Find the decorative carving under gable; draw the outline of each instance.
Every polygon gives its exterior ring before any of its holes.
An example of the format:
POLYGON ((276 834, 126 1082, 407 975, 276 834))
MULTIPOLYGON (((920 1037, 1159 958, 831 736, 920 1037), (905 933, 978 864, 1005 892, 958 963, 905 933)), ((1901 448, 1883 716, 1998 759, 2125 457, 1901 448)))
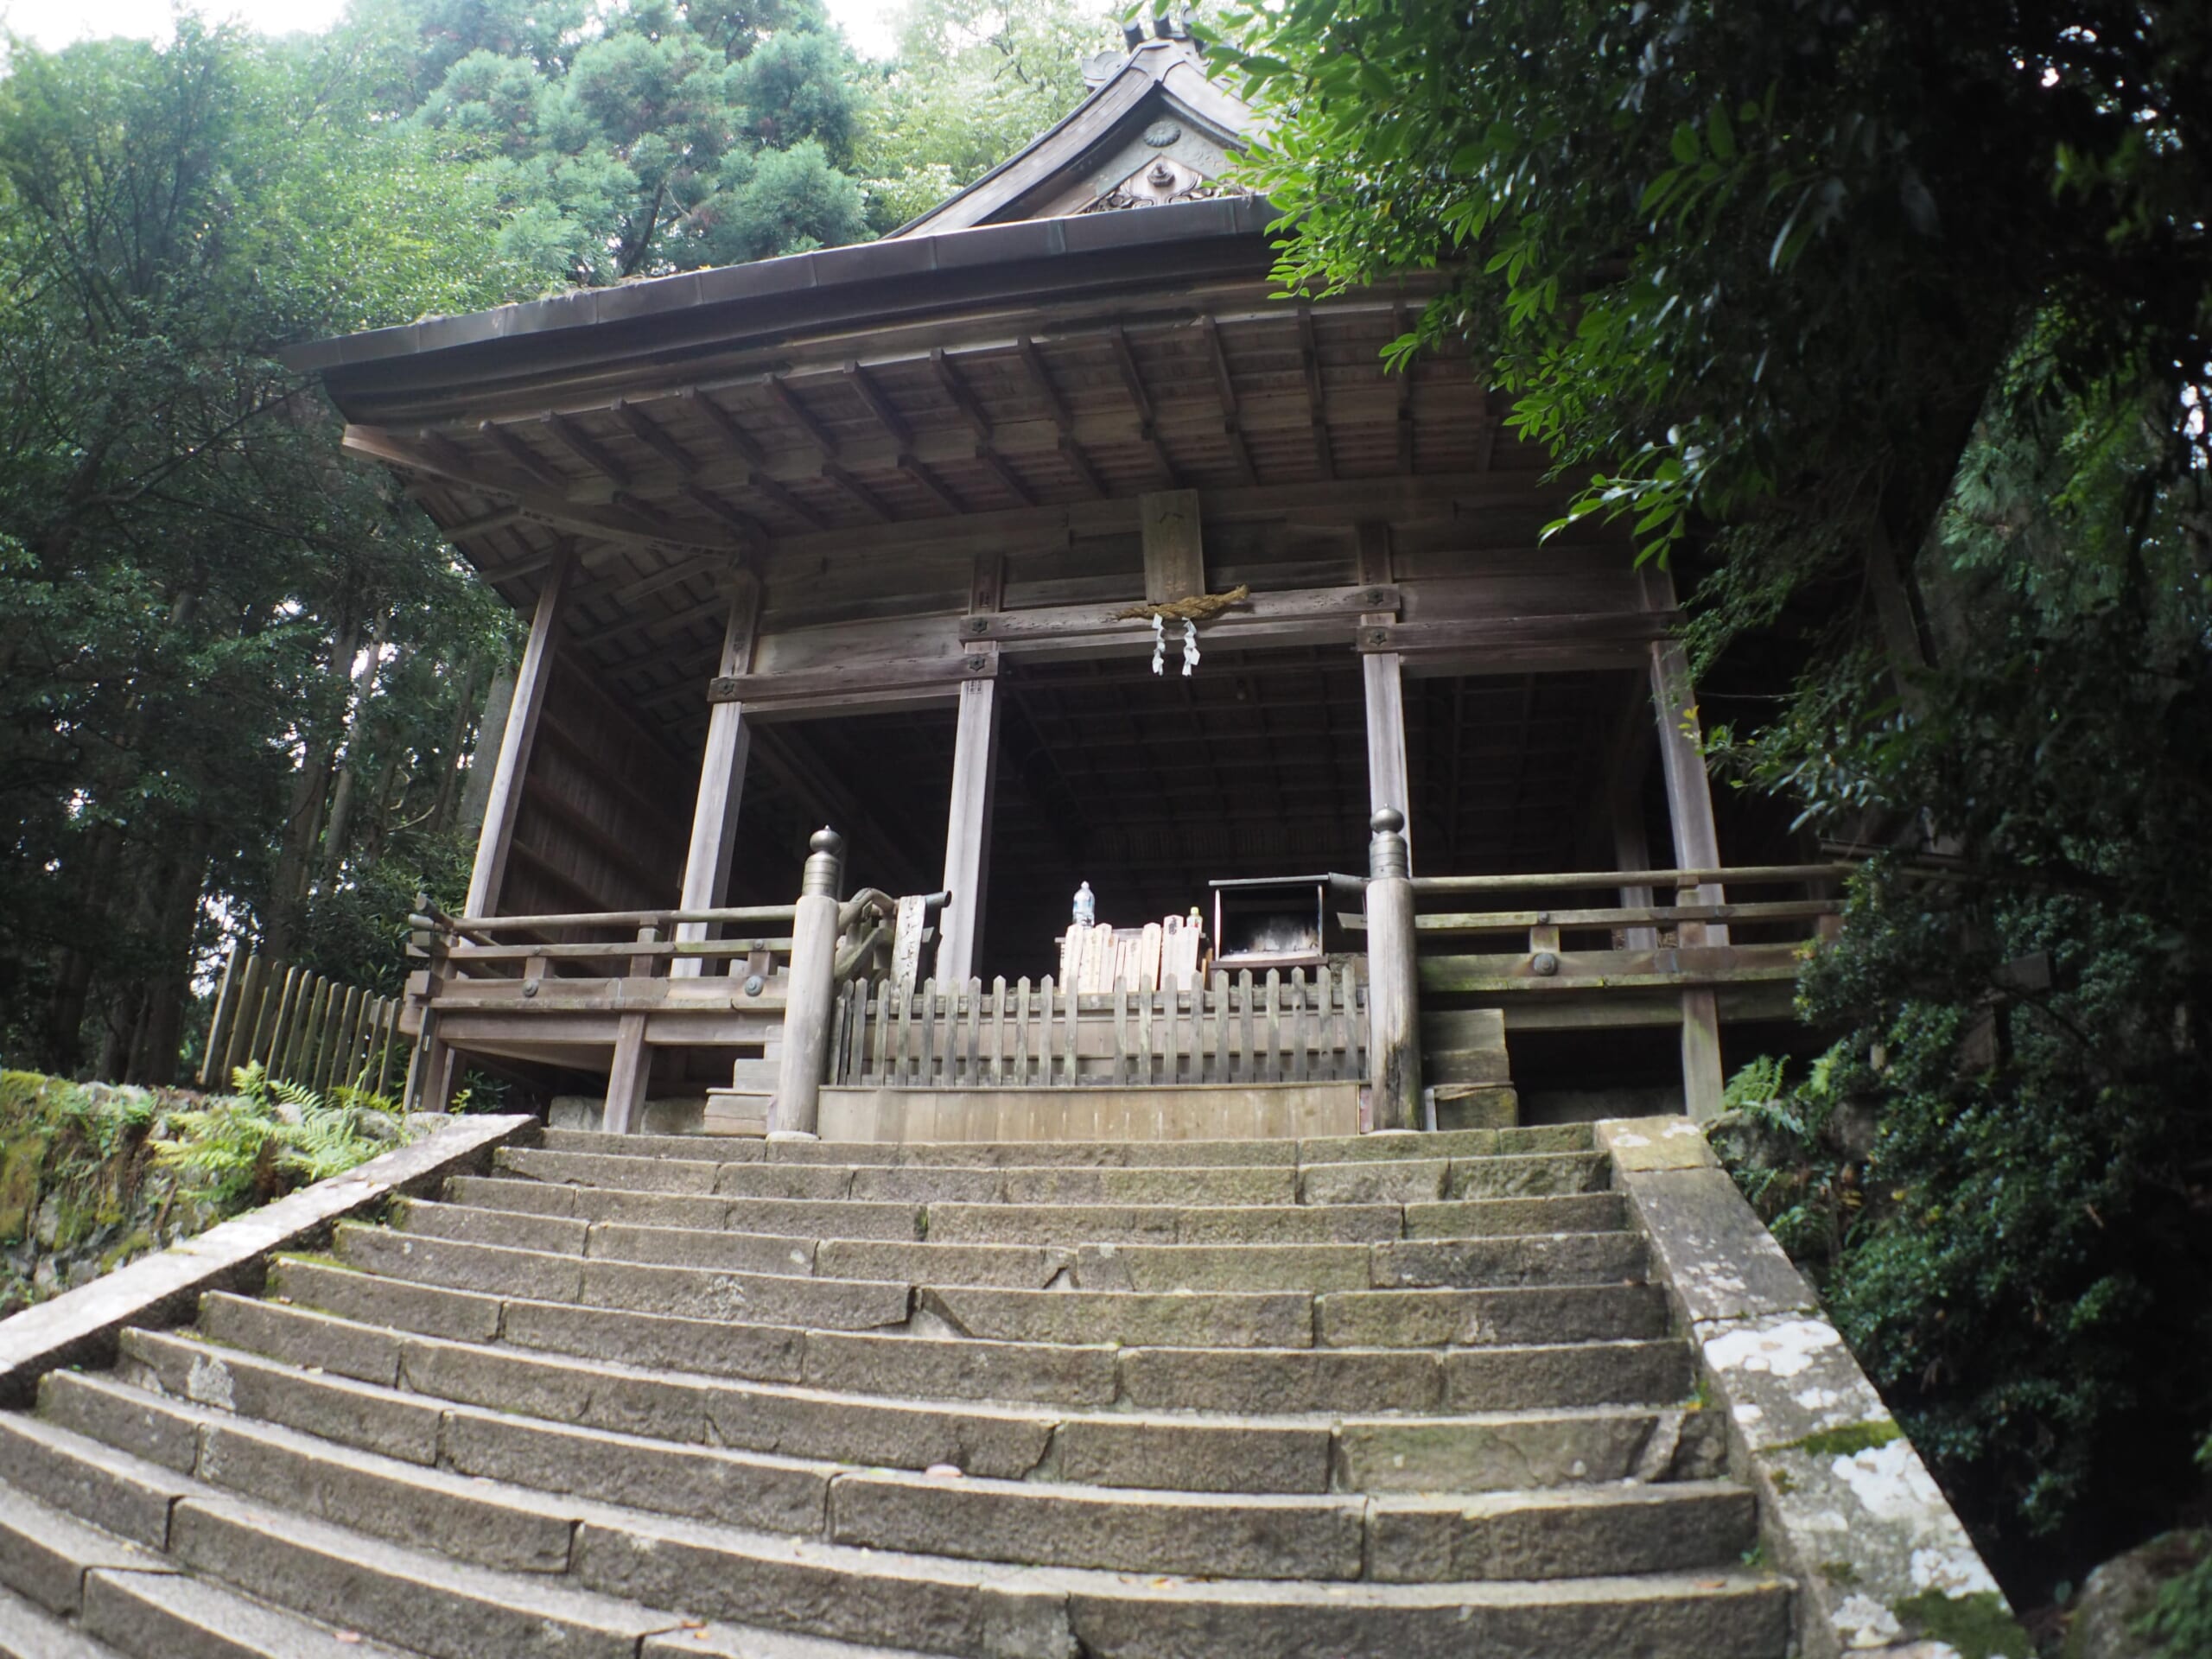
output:
POLYGON ((1185 164, 1163 155, 1152 161, 1077 211, 1081 214, 1157 206, 1176 201, 1240 196, 1245 193, 1203 175, 1185 164))

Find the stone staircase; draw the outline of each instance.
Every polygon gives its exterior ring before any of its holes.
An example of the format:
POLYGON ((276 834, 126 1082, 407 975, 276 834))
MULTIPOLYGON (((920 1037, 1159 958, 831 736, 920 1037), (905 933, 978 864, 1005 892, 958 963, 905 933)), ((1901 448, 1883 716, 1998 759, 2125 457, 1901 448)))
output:
POLYGON ((111 1372, 48 1374, 35 1414, 0 1414, 0 1655, 165 1658, 418 1654, 444 1659, 824 1659, 923 1654, 982 1659, 1471 1654, 1781 1659, 1789 1643, 1791 1585, 1756 1567, 1753 1496, 1725 1477, 1722 1433, 1694 1402, 1692 1360, 1588 1131, 1577 1126, 1294 1141, 873 1145, 552 1134, 374 1226, 341 1225, 328 1258, 281 1260, 264 1300, 209 1294, 191 1331, 130 1331, 111 1372))

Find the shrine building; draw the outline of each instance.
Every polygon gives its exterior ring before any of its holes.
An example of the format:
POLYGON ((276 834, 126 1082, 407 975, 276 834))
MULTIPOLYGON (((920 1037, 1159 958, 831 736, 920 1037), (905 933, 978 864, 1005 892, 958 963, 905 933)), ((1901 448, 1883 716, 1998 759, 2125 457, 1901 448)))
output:
POLYGON ((1090 94, 1067 118, 963 191, 880 241, 632 283, 340 338, 295 350, 345 416, 346 451, 387 468, 530 627, 509 710, 487 718, 479 763, 495 767, 466 906, 417 918, 412 1097, 435 1105, 472 1065, 574 1100, 609 1128, 805 1128, 847 1139, 955 1138, 960 1113, 1004 1135, 1284 1134, 1618 1114, 1659 1096, 1717 1110, 1727 1031, 1786 1018, 1802 942, 1830 924, 1832 871, 1763 821, 1715 810, 1669 573, 1637 563, 1621 530, 1586 522, 1545 538, 1567 495, 1486 386, 1480 341, 1384 365, 1434 289, 1422 277, 1325 297, 1285 297, 1270 279, 1272 208, 1238 188, 1232 163, 1256 120, 1172 26, 1096 67, 1090 94))

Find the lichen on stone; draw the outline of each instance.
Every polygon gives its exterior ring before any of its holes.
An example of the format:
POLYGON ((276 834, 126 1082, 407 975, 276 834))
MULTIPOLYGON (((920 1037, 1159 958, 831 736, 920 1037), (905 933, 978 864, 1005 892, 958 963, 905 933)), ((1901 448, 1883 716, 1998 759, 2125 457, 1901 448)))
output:
POLYGON ((1885 1419, 1875 1421, 1851 1425, 1812 1434, 1776 1449, 1785 1451, 1801 1451, 1815 1457, 1852 1457, 1859 1452, 1888 1446, 1902 1438, 1902 1431, 1893 1420, 1885 1419))
POLYGON ((1916 1636, 1942 1643, 1957 1650, 1961 1659, 2030 1659, 2034 1650, 2027 1633, 2015 1620, 1999 1593, 1992 1590, 1959 1596, 1932 1589, 1896 1603, 1894 1611, 1908 1630, 1916 1636))

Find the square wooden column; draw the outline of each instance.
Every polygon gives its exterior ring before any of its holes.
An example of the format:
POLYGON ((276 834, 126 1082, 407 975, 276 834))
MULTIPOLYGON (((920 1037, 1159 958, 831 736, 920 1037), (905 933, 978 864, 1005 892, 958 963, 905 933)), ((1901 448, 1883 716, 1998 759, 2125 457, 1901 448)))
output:
POLYGON ((465 906, 467 915, 485 918, 496 913, 522 802, 523 789, 545 693, 559 650, 559 632, 575 561, 564 545, 548 565, 522 661, 516 672, 513 697, 501 736, 465 906))
MULTIPOLYGON (((678 904, 680 910, 719 908, 725 899, 749 750, 750 733, 741 702, 717 702, 711 705, 692 828, 678 904)), ((749 672, 759 604, 759 584, 747 575, 741 579, 734 593, 717 674, 728 677, 749 672)), ((674 938, 680 941, 698 941, 718 936, 719 930, 709 923, 678 923, 674 938)), ((671 964, 671 977, 699 977, 706 966, 702 959, 678 957, 671 964)))
POLYGON ((944 885, 952 896, 942 914, 935 976, 941 983, 963 983, 976 973, 987 881, 999 713, 995 678, 971 679, 962 684, 958 706, 955 758, 947 824, 944 885))
MULTIPOLYGON (((1720 858, 1696 699, 1685 653, 1679 641, 1671 638, 1649 642, 1649 673, 1677 868, 1688 869, 1718 869, 1720 858)), ((1689 1116, 1702 1122, 1718 1115, 1724 1084, 1715 992, 1708 986, 1683 992, 1681 1038, 1685 1108, 1689 1116)), ((1646 605, 1652 610, 1675 609, 1674 587, 1668 572, 1648 566, 1643 575, 1646 605)), ((1677 938, 1683 948, 1726 944, 1729 938, 1726 926, 1680 924, 1677 938)), ((1725 891, 1718 883, 1681 889, 1676 902, 1722 903, 1725 891)))

